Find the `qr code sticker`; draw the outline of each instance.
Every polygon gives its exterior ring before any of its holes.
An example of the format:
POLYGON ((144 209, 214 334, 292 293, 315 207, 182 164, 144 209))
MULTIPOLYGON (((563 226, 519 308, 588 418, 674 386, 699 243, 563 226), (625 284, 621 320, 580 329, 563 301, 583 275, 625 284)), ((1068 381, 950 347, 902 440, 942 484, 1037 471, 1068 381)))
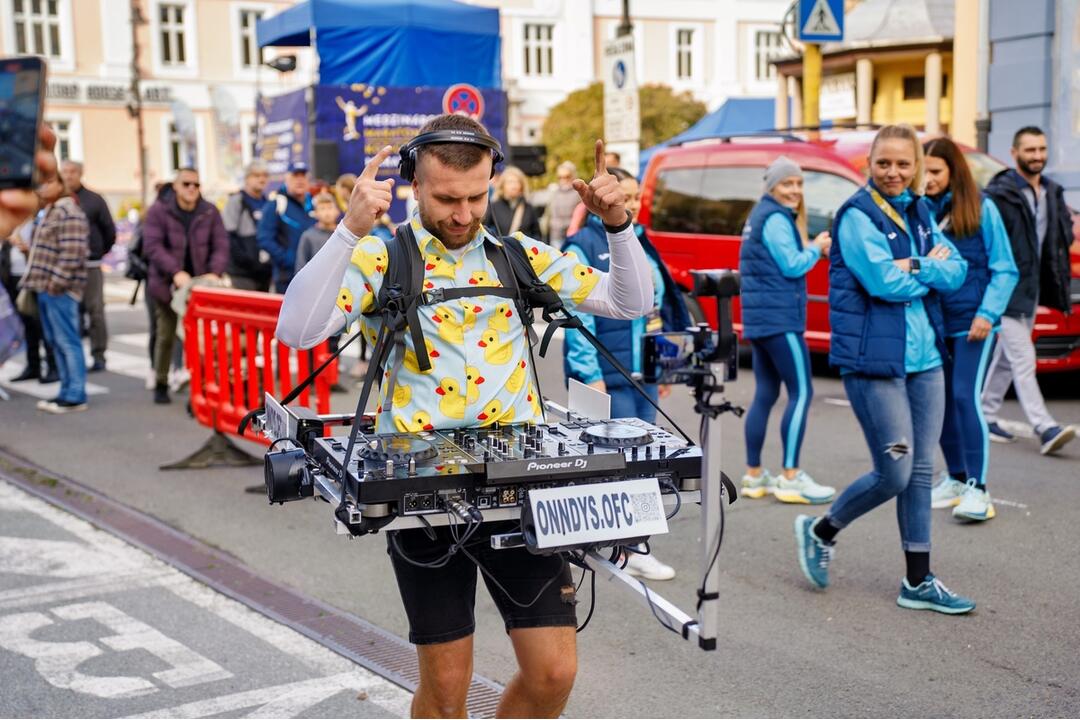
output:
POLYGON ((639 522, 655 521, 663 519, 662 507, 654 493, 630 493, 630 497, 632 505, 634 517, 639 522))

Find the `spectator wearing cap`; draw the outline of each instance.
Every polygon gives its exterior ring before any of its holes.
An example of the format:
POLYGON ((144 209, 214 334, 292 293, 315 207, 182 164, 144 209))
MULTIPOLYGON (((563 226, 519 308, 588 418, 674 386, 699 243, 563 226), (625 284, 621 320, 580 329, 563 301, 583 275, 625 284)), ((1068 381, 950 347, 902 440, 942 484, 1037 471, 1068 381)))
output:
POLYGON ((742 480, 744 497, 759 498, 771 495, 783 502, 807 504, 829 503, 835 495, 835 488, 819 485, 798 465, 812 392, 808 349, 804 339, 807 297, 805 276, 829 249, 832 241, 827 231, 808 242, 802 171, 796 163, 781 154, 767 169, 764 178, 764 193, 743 227, 740 261, 743 336, 751 344, 756 393, 744 424, 748 469, 742 480), (782 472, 774 477, 762 467, 761 453, 770 411, 779 398, 781 383, 787 389, 788 401, 781 424, 783 453, 782 472))
POLYGON ((246 168, 243 188, 229 196, 222 211, 222 219, 230 240, 230 254, 227 272, 234 288, 265 292, 269 290, 272 273, 269 252, 260 249, 256 237, 256 232, 266 201, 265 191, 269 177, 266 165, 255 161, 246 168))
POLYGON ((297 252, 302 234, 316 223, 315 218, 311 214, 311 202, 309 173, 308 166, 300 161, 289 164, 283 185, 270 196, 258 225, 256 235, 259 248, 270 255, 273 268, 273 286, 276 292, 284 293, 295 272, 297 252))

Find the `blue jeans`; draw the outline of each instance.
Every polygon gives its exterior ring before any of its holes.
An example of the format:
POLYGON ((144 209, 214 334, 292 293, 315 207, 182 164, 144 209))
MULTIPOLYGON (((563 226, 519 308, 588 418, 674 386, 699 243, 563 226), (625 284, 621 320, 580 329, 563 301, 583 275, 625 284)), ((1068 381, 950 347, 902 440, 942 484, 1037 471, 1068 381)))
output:
MULTIPOLYGON (((635 417, 654 424, 656 417, 656 410, 633 386, 622 386, 608 390, 611 400, 611 418, 635 417)), ((658 384, 644 384, 645 391, 654 401, 658 401, 658 384)))
POLYGON ((66 293, 56 297, 45 292, 38 292, 38 304, 43 332, 46 340, 53 348, 61 385, 58 400, 74 403, 86 403, 86 366, 80 331, 79 303, 66 293))
POLYGON ((783 469, 799 468, 799 455, 805 431, 808 412, 813 393, 808 348, 802 335, 791 332, 751 340, 755 386, 755 395, 745 421, 745 437, 748 467, 761 467, 761 452, 765 437, 768 420, 772 408, 779 398, 781 383, 786 387, 788 400, 781 424, 781 434, 783 446, 783 469))
POLYGON ((871 452, 873 470, 859 478, 836 498, 827 516, 832 525, 842 529, 857 518, 893 498, 897 498, 897 518, 904 552, 930 552, 931 493, 934 453, 940 437, 944 413, 944 375, 941 367, 920 373, 911 374, 904 378, 874 378, 851 374, 843 377, 845 389, 871 452))

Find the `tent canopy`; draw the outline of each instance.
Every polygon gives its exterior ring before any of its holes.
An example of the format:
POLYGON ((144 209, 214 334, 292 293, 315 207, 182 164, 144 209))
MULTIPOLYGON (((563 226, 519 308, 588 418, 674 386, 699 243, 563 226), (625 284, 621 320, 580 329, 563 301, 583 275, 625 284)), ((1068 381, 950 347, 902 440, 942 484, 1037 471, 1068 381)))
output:
POLYGON ((759 132, 773 129, 775 124, 774 108, 775 100, 771 98, 730 98, 715 111, 707 115, 685 131, 657 145, 641 151, 639 158, 639 172, 642 176, 650 158, 659 149, 671 145, 716 136, 759 132))
POLYGON ((259 47, 276 46, 293 47, 310 45, 313 31, 319 62, 320 82, 324 84, 365 83, 386 86, 444 86, 462 82, 485 88, 501 88, 499 13, 498 9, 477 7, 450 0, 306 0, 258 23, 256 31, 259 47))

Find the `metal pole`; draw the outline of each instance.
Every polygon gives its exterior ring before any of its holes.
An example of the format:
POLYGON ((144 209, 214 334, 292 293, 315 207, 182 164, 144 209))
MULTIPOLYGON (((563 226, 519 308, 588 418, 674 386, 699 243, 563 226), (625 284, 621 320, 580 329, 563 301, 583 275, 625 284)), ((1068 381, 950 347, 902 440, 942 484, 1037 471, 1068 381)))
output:
POLYGON ((991 128, 991 120, 988 101, 988 83, 990 50, 989 27, 989 0, 979 0, 978 15, 977 64, 976 95, 976 144, 978 149, 983 152, 987 152, 989 135, 991 128))
POLYGON ((631 35, 633 31, 633 26, 630 19, 629 6, 629 0, 623 0, 623 9, 622 18, 620 24, 616 30, 616 36, 619 37, 631 35))
POLYGON ((816 128, 820 126, 820 109, 819 104, 822 73, 822 56, 820 44, 815 43, 807 43, 804 50, 803 61, 803 124, 810 128, 816 128))
MULTIPOLYGON (((701 536, 700 540, 702 551, 701 571, 704 582, 701 589, 703 593, 697 615, 700 647, 707 650, 714 650, 718 631, 718 608, 719 600, 715 597, 719 588, 719 561, 717 549, 721 524, 722 483, 720 479, 721 443, 720 422, 718 418, 706 420, 703 426, 701 441, 703 453, 701 483, 701 536)), ((707 368, 714 379, 724 378, 726 369, 724 363, 710 363, 707 368)))
POLYGON ((145 132, 142 111, 140 55, 140 47, 137 34, 139 25, 145 24, 146 20, 141 13, 140 0, 131 0, 130 22, 132 45, 131 78, 130 91, 132 95, 132 112, 137 126, 137 140, 140 181, 140 205, 145 210, 148 193, 147 151, 145 141, 145 132))

